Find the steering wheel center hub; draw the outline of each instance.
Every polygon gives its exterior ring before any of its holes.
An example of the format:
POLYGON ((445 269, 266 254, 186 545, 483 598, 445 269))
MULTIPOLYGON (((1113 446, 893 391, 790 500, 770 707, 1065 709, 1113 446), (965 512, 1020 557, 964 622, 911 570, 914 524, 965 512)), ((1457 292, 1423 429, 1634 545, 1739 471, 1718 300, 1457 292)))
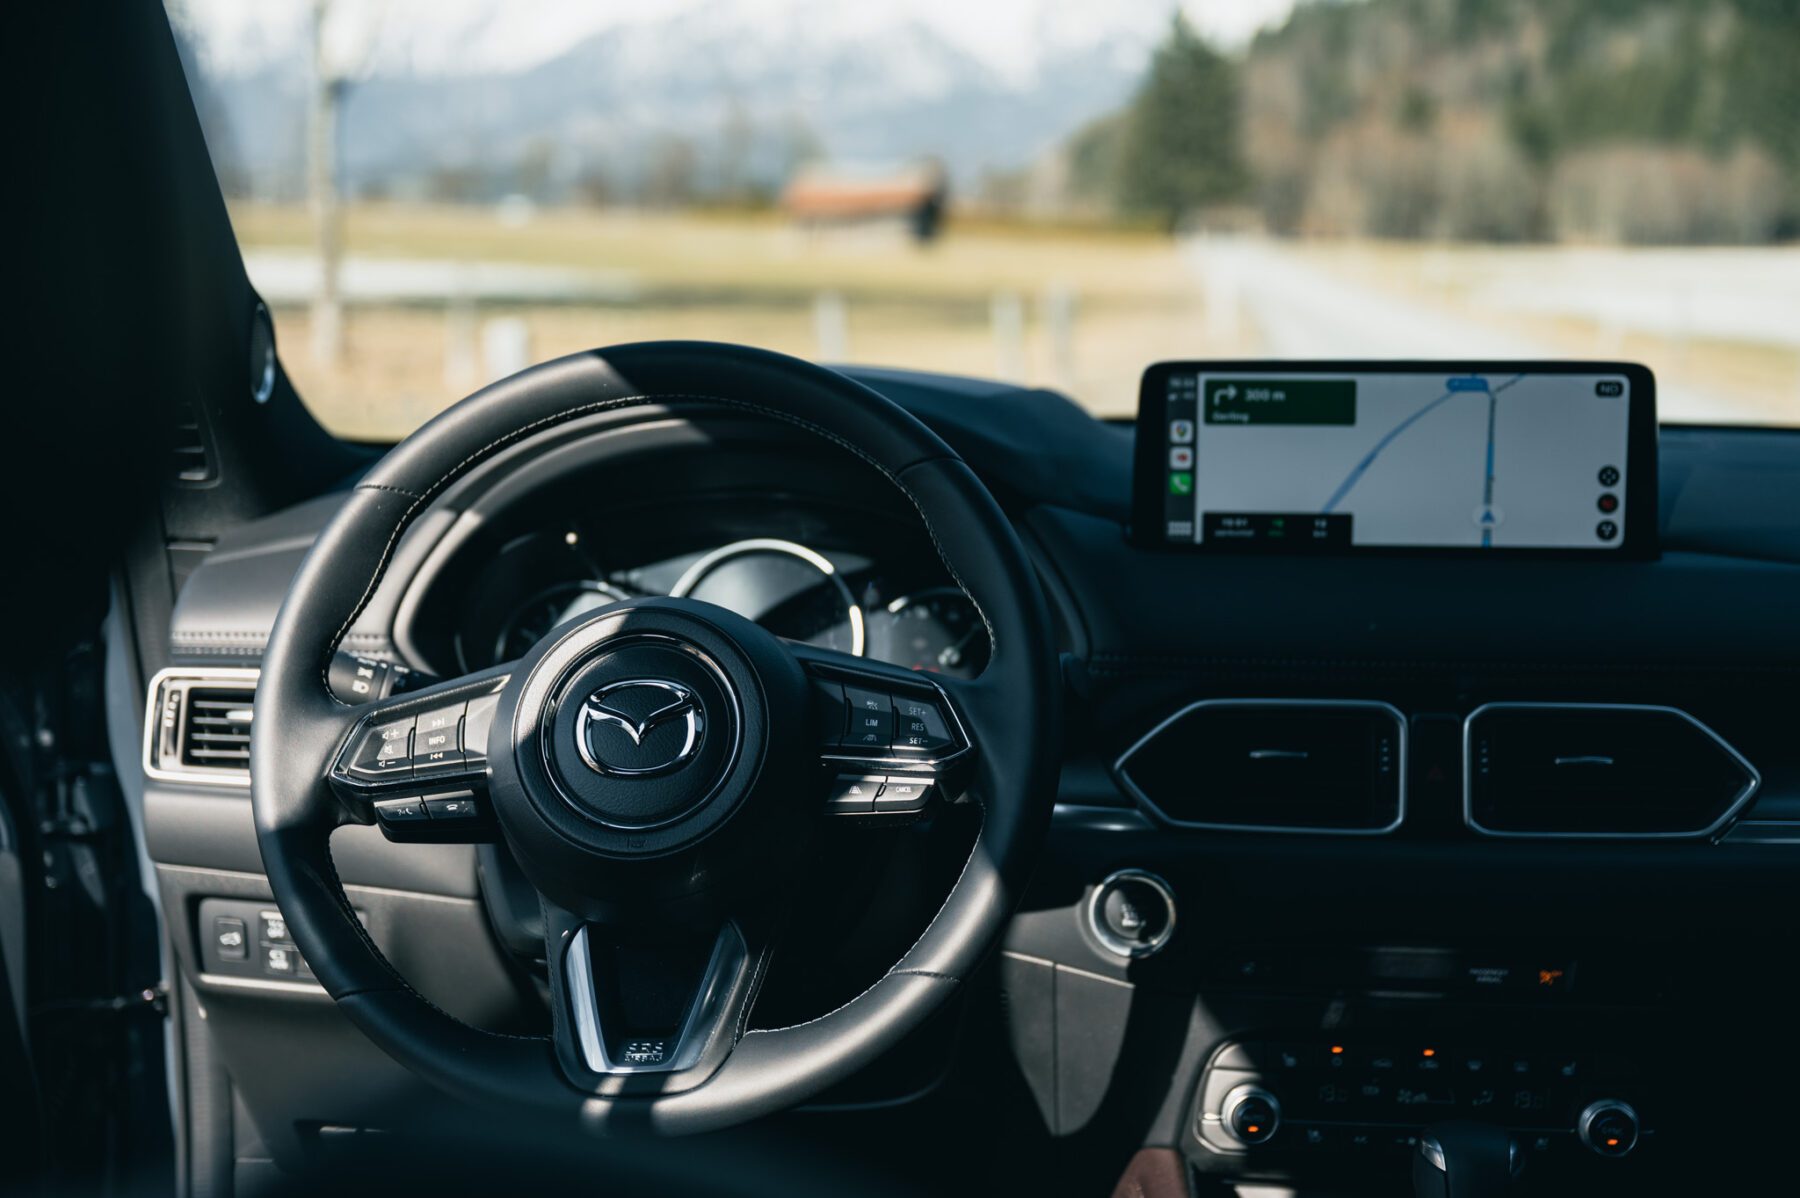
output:
POLYGON ((739 749, 743 721, 737 692, 717 661, 689 641, 665 635, 629 635, 602 644, 597 653, 569 670, 542 711, 538 738, 546 779, 575 811, 610 829, 643 831, 668 826, 694 813, 718 792, 739 749))
POLYGON ((691 599, 641 599, 614 604, 553 632, 522 658, 500 698, 487 749, 491 803, 521 866, 540 890, 593 919, 627 906, 666 909, 743 879, 781 853, 770 845, 794 795, 806 792, 792 772, 810 759, 804 748, 807 683, 792 658, 771 634, 731 612, 691 599))

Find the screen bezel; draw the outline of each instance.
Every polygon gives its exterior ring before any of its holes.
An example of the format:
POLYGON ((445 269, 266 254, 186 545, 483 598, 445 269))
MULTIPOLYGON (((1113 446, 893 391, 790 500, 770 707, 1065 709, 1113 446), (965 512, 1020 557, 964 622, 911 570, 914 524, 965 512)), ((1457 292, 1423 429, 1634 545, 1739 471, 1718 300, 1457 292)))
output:
POLYGON ((1177 552, 1229 555, 1520 558, 1552 558, 1562 560, 1650 560, 1659 556, 1658 445, 1654 375, 1642 364, 1611 361, 1476 359, 1432 360, 1198 359, 1155 363, 1146 369, 1141 380, 1134 449, 1131 520, 1127 535, 1135 546, 1177 552), (1167 380, 1172 373, 1212 373, 1321 374, 1623 374, 1629 382, 1625 503, 1628 516, 1618 548, 1599 548, 1349 545, 1300 550, 1261 542, 1173 542, 1164 535, 1163 461, 1166 452, 1167 380))

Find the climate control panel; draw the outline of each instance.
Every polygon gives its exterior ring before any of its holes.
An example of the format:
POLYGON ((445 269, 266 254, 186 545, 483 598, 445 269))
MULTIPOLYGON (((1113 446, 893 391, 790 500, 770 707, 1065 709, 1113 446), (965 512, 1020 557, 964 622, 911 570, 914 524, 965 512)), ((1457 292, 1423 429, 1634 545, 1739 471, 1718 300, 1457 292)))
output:
POLYGON ((1261 1165, 1299 1164, 1310 1157, 1358 1155, 1367 1159, 1398 1158, 1416 1150, 1419 1133, 1430 1124, 1449 1119, 1488 1121, 1507 1130, 1528 1158, 1581 1156, 1591 1160, 1617 1160, 1639 1154, 1655 1134, 1639 1112, 1656 1109, 1649 1082, 1630 1053, 1561 1049, 1554 1045, 1466 1035, 1452 1037, 1347 1033, 1340 1037, 1305 1035, 1230 1040, 1216 1049, 1201 1079, 1191 1129, 1201 1145, 1215 1154, 1237 1155, 1261 1165))

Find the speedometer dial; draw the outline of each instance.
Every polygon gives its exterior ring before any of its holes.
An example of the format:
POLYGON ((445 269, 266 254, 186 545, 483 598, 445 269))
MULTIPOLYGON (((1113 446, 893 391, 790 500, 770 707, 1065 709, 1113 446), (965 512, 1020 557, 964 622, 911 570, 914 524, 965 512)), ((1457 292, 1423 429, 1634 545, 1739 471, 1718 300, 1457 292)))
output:
POLYGON ((870 656, 916 670, 968 678, 979 674, 989 661, 990 647, 986 627, 971 600, 955 587, 936 587, 900 597, 869 615, 870 656))

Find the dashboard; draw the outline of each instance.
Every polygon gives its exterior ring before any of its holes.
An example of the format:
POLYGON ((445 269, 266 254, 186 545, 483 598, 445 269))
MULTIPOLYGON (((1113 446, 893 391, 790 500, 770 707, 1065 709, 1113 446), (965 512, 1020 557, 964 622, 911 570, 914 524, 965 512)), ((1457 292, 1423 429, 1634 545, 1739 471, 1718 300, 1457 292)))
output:
MULTIPOLYGON (((1541 1192, 1602 1192, 1717 1161, 1716 1096, 1778 1108, 1800 1056, 1781 981, 1780 913, 1800 900, 1800 637, 1800 435, 1762 430, 1662 429, 1650 497, 1627 496, 1634 520, 1652 513, 1661 554, 1232 554, 1147 542, 1133 532, 1134 427, 1097 421, 1054 393, 902 372, 856 372, 943 435, 999 498, 1037 565, 1063 647, 1067 715, 1061 784, 1040 866, 992 970, 1004 1001, 971 998, 972 1034, 941 1029, 821 1109, 890 1111, 972 1072, 983 1101, 1003 1075, 1010 1118, 1032 1130, 1020 1169, 1046 1190, 1107 1192, 1124 1160, 1146 1144, 1175 1150, 1193 1177, 1291 1182, 1325 1176, 1342 1191, 1403 1192, 1409 1136, 1451 1114, 1499 1122, 1518 1133, 1541 1192), (1505 787, 1519 779, 1542 802, 1507 807, 1505 787), (1548 744, 1544 768, 1506 753, 1548 744), (1603 755, 1634 766, 1600 785, 1603 755)), ((396 547, 394 566, 345 642, 368 660, 448 677, 507 660, 550 627, 622 596, 680 593, 726 605, 786 637, 963 678, 981 672, 986 634, 902 497, 863 464, 795 434, 721 412, 688 419, 592 420, 462 483, 396 547)), ((201 911, 257 928, 268 898, 242 789, 149 774, 145 828, 167 911, 187 913, 175 942, 274 1154, 304 1156, 302 1125, 379 1126, 386 1112, 342 1105, 344 1069, 392 1070, 350 1028, 320 1022, 321 995, 300 976, 267 990, 266 943, 225 962, 201 911)), ((530 1019, 530 905, 510 891, 503 862, 458 846, 386 845, 372 829, 342 829, 332 847, 350 894, 380 946, 432 1000, 484 1027, 530 1019)), ((295 566, 342 497, 332 493, 240 527, 184 583, 170 625, 170 669, 237 693, 220 710, 244 710, 258 656, 295 566)), ((908 944, 967 855, 967 830, 948 818, 891 840, 865 833, 821 863, 815 904, 810 973, 855 994, 867 967, 908 944), (854 926, 845 912, 876 894, 884 919, 854 926)), ((773 987, 763 1019, 806 1020, 831 994, 773 987)), ((436 1108, 418 1084, 385 1074, 387 1090, 423 1114, 436 1108)))

